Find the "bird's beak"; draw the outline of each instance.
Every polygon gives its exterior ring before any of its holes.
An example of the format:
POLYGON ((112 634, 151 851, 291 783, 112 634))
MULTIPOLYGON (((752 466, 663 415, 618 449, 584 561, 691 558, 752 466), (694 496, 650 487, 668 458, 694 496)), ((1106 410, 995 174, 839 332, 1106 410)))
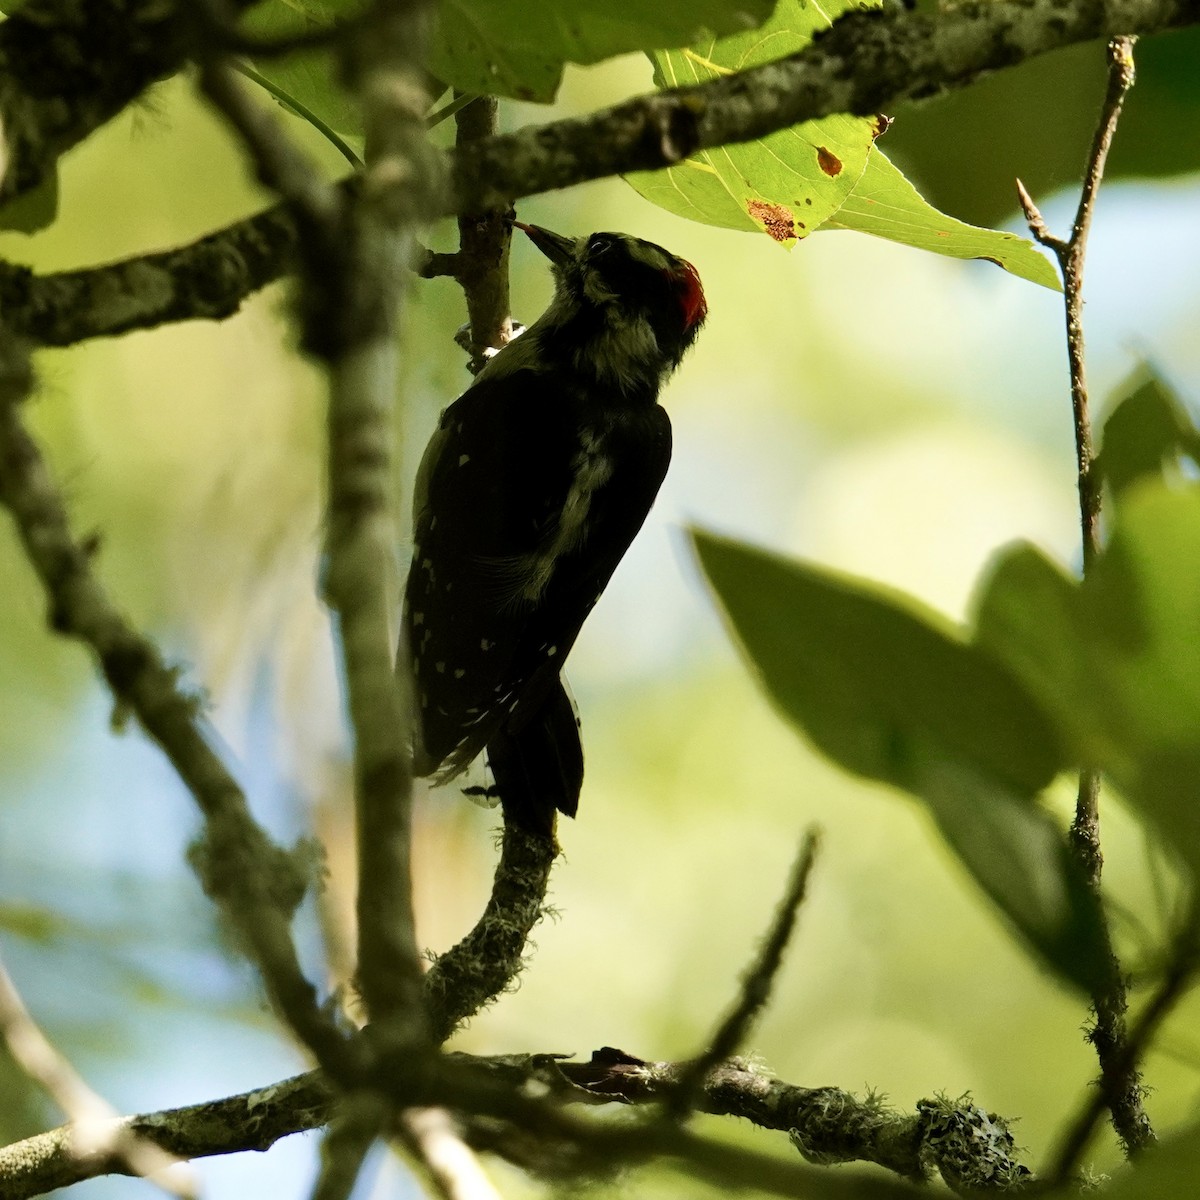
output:
POLYGON ((570 260, 574 255, 575 241, 541 227, 514 221, 514 226, 522 230, 539 250, 555 264, 561 264, 570 260))

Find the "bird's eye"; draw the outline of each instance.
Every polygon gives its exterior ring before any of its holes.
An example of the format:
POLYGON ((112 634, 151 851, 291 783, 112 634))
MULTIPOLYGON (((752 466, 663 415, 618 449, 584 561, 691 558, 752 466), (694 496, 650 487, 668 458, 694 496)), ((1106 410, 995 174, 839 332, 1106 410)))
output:
POLYGON ((593 233, 589 239, 587 246, 588 254, 590 258, 596 258, 610 249, 612 245, 612 239, 608 235, 601 233, 593 233))

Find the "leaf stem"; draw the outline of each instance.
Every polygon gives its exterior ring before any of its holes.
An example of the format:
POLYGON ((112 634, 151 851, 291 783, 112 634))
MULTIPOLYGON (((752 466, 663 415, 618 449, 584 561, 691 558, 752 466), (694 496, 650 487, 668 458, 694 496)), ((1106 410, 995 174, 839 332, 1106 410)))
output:
POLYGON ((364 165, 362 158, 350 147, 346 141, 321 118, 295 98, 245 62, 235 59, 229 59, 230 64, 236 71, 262 88, 283 105, 291 110, 298 116, 309 123, 329 141, 346 159, 355 170, 360 170, 364 165))

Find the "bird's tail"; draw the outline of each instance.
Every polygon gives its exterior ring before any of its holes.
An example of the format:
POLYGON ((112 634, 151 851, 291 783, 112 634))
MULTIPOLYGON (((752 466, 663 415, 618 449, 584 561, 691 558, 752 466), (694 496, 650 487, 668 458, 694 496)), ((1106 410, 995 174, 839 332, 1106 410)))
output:
POLYGON ((553 838, 555 810, 571 817, 576 815, 583 777, 583 757, 578 718, 573 703, 560 677, 555 683, 538 709, 515 729, 502 727, 487 744, 488 761, 506 817, 533 833, 553 838))

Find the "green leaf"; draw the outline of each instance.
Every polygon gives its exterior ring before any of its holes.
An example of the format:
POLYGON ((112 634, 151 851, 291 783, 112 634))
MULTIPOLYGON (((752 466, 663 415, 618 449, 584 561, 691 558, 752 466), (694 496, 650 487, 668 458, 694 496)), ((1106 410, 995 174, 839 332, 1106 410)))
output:
MULTIPOLYGON (((788 246, 823 224, 840 208, 865 170, 872 143, 882 124, 877 120, 835 115, 774 133, 762 139, 703 152, 662 171, 633 173, 625 178, 641 195, 669 211, 703 223, 752 232, 763 232, 788 246)), ((832 18, 857 5, 850 0, 836 0, 822 7, 797 0, 780 0, 772 17, 758 29, 719 40, 711 36, 689 49, 654 53, 655 83, 662 88, 693 84, 790 55, 809 44, 814 33, 831 25, 832 18)))
POLYGON ((1103 914, 1060 830, 1047 813, 1024 797, 980 775, 942 764, 931 764, 924 777, 921 794, 931 811, 946 842, 1017 933, 1026 939, 1052 969, 1090 995, 1106 977, 1109 949, 1103 914))
POLYGON ((736 542, 695 531, 693 539, 702 566, 745 653, 775 704, 820 750, 848 770, 904 789, 925 802, 959 859, 1016 930, 1062 978, 1089 989, 1103 975, 1106 939, 1097 902, 1080 876, 1059 831, 1031 798, 1057 774, 1064 761, 1055 728, 1021 684, 986 651, 966 644, 947 622, 904 597, 868 590, 861 585, 736 542))
POLYGON ((1180 397, 1147 365, 1141 365, 1120 389, 1124 394, 1104 423, 1102 450, 1097 460, 1097 467, 1118 496, 1133 484, 1147 477, 1162 478, 1169 463, 1177 465, 1181 455, 1200 463, 1200 435, 1180 397))
MULTIPOLYGON (((623 53, 681 45, 705 36, 708 31, 725 34, 753 28, 770 14, 774 0, 741 0, 733 6, 725 0, 656 0, 655 4, 614 7, 610 0, 542 1, 532 6, 525 0, 441 0, 429 52, 429 68, 439 80, 461 90, 549 103, 556 95, 565 63, 590 64, 623 53)), ((329 51, 315 50, 255 62, 255 68, 281 90, 343 137, 362 136, 361 117, 356 106, 339 85, 335 63, 329 51)), ((329 26, 363 8, 362 0, 264 0, 246 16, 246 29, 264 37, 282 37, 329 26)))
POLYGON ((1002 666, 959 639, 948 622, 905 596, 869 591, 861 585, 742 544, 699 532, 693 535, 701 563, 743 647, 775 701, 831 757, 854 772, 912 790, 914 765, 932 758, 969 766, 1030 795, 1048 784, 1061 765, 1056 737, 1029 695, 1002 666))
MULTIPOLYGON (((1029 241, 1011 232, 974 228, 931 207, 873 142, 886 126, 881 120, 835 116, 774 133, 763 139, 702 152, 665 171, 634 173, 626 178, 639 193, 661 207, 698 222, 746 231, 761 231, 788 247, 819 228, 854 230, 951 257, 992 261, 1015 275, 1055 290, 1062 290, 1053 264, 1029 241)), ((755 32, 704 43, 691 49, 654 54, 655 82, 660 88, 696 83, 797 52, 840 13, 860 5, 844 0, 820 7, 797 0, 780 0, 773 17, 755 32)))
POLYGON ((1195 873, 1200 870, 1200 620, 1200 489, 1172 490, 1154 481, 1128 488, 1118 513, 1111 541, 1081 585, 1073 584, 1030 547, 1012 552, 1001 561, 980 596, 976 639, 1015 671, 1057 721, 1075 763, 1099 766, 1134 806, 1157 827, 1165 843, 1180 852, 1195 873))
MULTIPOLYGON (((328 49, 312 49, 277 57, 254 60, 254 68, 283 96, 275 96, 305 120, 314 115, 318 127, 323 124, 343 138, 362 138, 362 119, 358 105, 340 84, 333 54, 328 49), (295 103, 288 106, 287 97, 295 103)), ((327 28, 337 21, 345 20, 364 6, 359 0, 266 0, 250 9, 245 18, 245 29, 261 38, 283 39, 327 28)))
POLYGON ((769 16, 774 0, 667 0, 646 4, 615 4, 610 0, 544 0, 530 5, 529 0, 441 0, 439 26, 431 49, 430 66, 439 79, 460 89, 547 102, 555 97, 564 63, 591 64, 619 54, 688 44, 710 33, 720 36, 753 28, 769 16))
POLYGON ((1175 491, 1147 482, 1126 496, 1109 545, 1082 586, 1080 624, 1087 636, 1094 677, 1094 715, 1119 751, 1104 765, 1126 796, 1160 827, 1167 840, 1181 851, 1195 872, 1200 873, 1200 563, 1200 490, 1175 491))
POLYGON ((990 261, 1019 277, 1059 292, 1062 284, 1052 263, 1032 242, 1014 233, 971 226, 941 212, 928 203, 890 160, 876 147, 856 188, 823 228, 853 230, 954 258, 990 261))
POLYGON ((1006 665, 1024 684, 1057 723, 1070 745, 1068 753, 1075 766, 1109 757, 1090 714, 1092 689, 1090 671, 1079 634, 1078 584, 1032 545, 1020 544, 1003 551, 994 562, 976 600, 974 641, 1006 665))
POLYGON ((37 186, 0 208, 0 229, 11 230, 31 235, 51 225, 57 216, 59 195, 57 163, 45 176, 37 186))

